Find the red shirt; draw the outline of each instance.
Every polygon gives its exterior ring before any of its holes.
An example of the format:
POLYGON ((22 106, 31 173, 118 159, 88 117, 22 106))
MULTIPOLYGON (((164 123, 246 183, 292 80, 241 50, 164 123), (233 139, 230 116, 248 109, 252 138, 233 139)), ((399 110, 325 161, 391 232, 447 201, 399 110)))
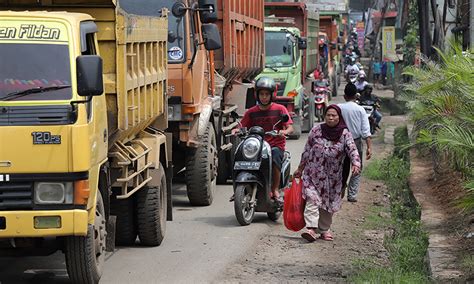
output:
MULTIPOLYGON (((273 126, 281 119, 281 115, 286 114, 289 116, 289 121, 285 123, 280 123, 276 125, 275 130, 282 130, 293 123, 292 119, 287 110, 284 106, 276 103, 272 103, 269 109, 265 110, 261 110, 259 106, 257 105, 247 110, 244 115, 241 121, 242 127, 246 127, 249 128, 255 126, 259 126, 263 128, 265 132, 273 130, 273 126)), ((277 147, 285 151, 286 137, 272 137, 266 134, 265 140, 269 143, 271 147, 277 147)))

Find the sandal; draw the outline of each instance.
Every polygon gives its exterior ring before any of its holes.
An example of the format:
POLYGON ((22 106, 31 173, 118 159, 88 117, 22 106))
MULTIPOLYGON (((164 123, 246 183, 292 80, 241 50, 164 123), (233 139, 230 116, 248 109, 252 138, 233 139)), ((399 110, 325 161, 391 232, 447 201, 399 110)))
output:
POLYGON ((333 241, 333 237, 331 233, 329 232, 323 232, 325 233, 321 233, 320 239, 327 241, 333 241))
POLYGON ((302 237, 309 242, 313 242, 316 241, 317 238, 314 232, 309 230, 308 231, 301 234, 301 238, 302 237))

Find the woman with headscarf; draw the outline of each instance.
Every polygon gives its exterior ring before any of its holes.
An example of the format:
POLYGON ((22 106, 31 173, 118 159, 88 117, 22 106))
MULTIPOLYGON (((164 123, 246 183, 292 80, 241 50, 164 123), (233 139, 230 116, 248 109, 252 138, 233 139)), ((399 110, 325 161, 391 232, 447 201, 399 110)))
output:
POLYGON ((355 144, 351 134, 348 130, 341 113, 341 109, 336 105, 331 105, 326 109, 325 116, 325 123, 316 125, 311 131, 304 149, 298 169, 294 173, 295 178, 302 177, 303 185, 303 197, 306 202, 304 214, 307 230, 301 236, 310 242, 317 240, 317 232, 322 240, 332 241, 333 237, 330 231, 330 227, 332 223, 333 214, 341 209, 343 191, 342 188, 342 180, 343 162, 346 155, 350 158, 352 165, 352 173, 357 175, 360 171, 360 158, 355 144))

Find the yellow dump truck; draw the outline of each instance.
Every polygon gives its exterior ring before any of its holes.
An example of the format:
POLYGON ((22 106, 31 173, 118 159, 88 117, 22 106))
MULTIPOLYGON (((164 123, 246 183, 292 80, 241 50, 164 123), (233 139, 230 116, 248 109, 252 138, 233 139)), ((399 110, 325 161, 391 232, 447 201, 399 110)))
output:
POLYGON ((101 277, 106 251, 113 247, 112 243, 131 244, 138 238, 143 245, 158 246, 164 238, 166 220, 171 217, 171 137, 164 132, 167 127, 167 59, 168 13, 166 9, 156 11, 155 17, 131 14, 121 8, 121 2, 131 1, 136 5, 147 4, 138 0, 0 0, 0 240, 0 255, 37 254, 49 254, 59 249, 65 253, 67 270, 74 283, 97 283, 101 277))

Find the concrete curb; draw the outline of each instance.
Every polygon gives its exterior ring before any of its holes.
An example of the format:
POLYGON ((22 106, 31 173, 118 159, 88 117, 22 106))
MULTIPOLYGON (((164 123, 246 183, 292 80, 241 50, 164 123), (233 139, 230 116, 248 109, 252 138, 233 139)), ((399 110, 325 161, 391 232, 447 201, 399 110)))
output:
POLYGON ((448 242, 451 233, 443 229, 447 221, 445 213, 441 210, 436 202, 432 197, 430 193, 431 188, 428 186, 430 177, 428 173, 432 172, 431 165, 418 158, 415 150, 411 150, 410 155, 411 172, 409 181, 409 185, 417 202, 421 207, 421 221, 425 230, 427 231, 429 239, 429 243, 426 256, 430 274, 435 281, 443 283, 459 280, 463 273, 455 267, 456 259, 455 250, 457 248, 448 242))

